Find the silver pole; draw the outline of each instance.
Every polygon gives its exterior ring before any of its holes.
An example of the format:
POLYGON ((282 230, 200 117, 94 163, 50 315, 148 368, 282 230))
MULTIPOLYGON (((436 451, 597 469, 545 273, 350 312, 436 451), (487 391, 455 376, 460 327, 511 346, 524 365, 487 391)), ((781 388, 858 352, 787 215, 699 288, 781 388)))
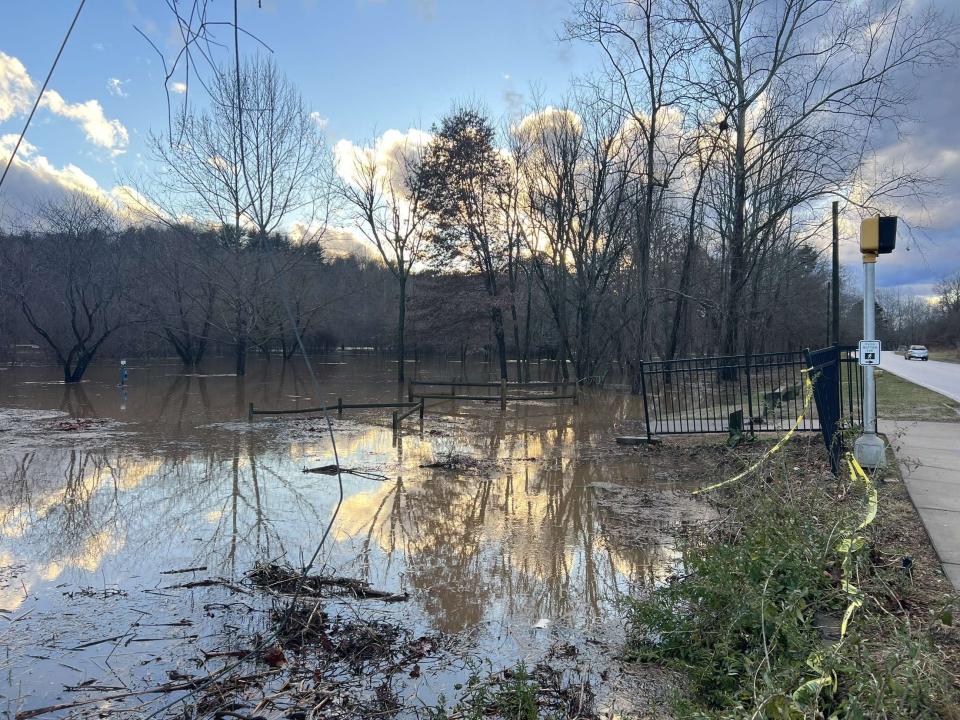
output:
MULTIPOLYGON (((876 340, 875 319, 875 275, 876 263, 864 263, 864 301, 863 324, 863 340, 876 340)), ((869 365, 864 367, 864 396, 863 401, 864 423, 864 433, 875 435, 877 430, 876 419, 874 366, 869 365)))
MULTIPOLYGON (((863 368, 864 383, 862 403, 864 424, 863 433, 856 441, 854 447, 854 454, 858 462, 865 467, 874 468, 884 467, 886 460, 886 451, 884 442, 877 434, 874 367, 866 364, 863 368)), ((873 262, 863 262, 864 273, 863 340, 875 340, 875 273, 876 265, 874 256, 873 262)))

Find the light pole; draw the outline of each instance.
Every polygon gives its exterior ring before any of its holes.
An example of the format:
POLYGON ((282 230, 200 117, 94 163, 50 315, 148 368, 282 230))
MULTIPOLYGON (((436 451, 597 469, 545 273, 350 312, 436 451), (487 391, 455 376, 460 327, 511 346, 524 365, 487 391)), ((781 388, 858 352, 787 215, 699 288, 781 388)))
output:
POLYGON ((858 462, 865 467, 876 468, 885 466, 885 445, 877 435, 874 368, 880 364, 881 344, 876 338, 875 321, 875 272, 878 255, 891 253, 895 246, 897 217, 874 217, 865 219, 861 222, 860 245, 863 258, 864 278, 863 336, 858 349, 858 362, 863 368, 863 433, 854 444, 854 454, 858 462))

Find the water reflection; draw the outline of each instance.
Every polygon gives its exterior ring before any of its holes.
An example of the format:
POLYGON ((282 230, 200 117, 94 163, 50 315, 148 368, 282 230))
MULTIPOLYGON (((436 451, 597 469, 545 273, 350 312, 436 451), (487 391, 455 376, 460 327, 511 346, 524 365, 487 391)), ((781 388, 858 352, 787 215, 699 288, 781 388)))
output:
MULTIPOLYGON (((19 369, 5 373, 1 405, 61 409, 78 418, 114 418, 129 423, 73 444, 68 433, 28 432, 0 454, 0 565, 17 569, 17 582, 0 582, 0 607, 12 613, 30 598, 55 609, 62 601, 60 587, 120 587, 129 592, 161 589, 171 582, 163 571, 205 565, 205 574, 238 582, 255 561, 284 559, 296 565, 310 555, 331 516, 338 492, 336 478, 302 472, 305 467, 333 462, 323 423, 307 420, 245 421, 247 402, 277 406, 315 403, 308 378, 296 364, 275 361, 254 366, 246 379, 215 372, 183 374, 163 365, 132 367, 127 400, 106 375, 69 388, 35 382, 47 370, 19 369)), ((624 524, 624 514, 594 489, 597 482, 670 495, 673 484, 655 480, 658 468, 613 448, 614 427, 637 411, 627 396, 597 393, 579 406, 540 404, 512 407, 505 416, 484 404, 439 405, 429 413, 423 433, 394 438, 385 414, 369 413, 335 420, 341 466, 385 474, 384 482, 344 475, 345 500, 322 561, 329 567, 392 591, 409 590, 415 601, 403 610, 418 624, 448 632, 530 625, 543 616, 573 629, 613 615, 616 598, 665 574, 672 559, 670 530, 685 510, 679 506, 643 520, 647 527, 639 542, 621 542, 609 526, 624 524), (455 450, 479 462, 465 473, 422 466, 455 450)), ((388 363, 374 359, 363 362, 319 365, 327 398, 376 399, 396 393, 388 363)), ((430 369, 433 377, 452 377, 449 367, 430 369)))

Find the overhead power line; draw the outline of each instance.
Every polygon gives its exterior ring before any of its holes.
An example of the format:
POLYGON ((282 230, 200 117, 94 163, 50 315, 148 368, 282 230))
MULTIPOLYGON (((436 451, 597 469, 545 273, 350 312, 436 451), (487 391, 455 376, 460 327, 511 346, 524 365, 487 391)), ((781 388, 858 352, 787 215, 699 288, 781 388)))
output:
POLYGON ((5 179, 32 120, 54 71, 83 8, 85 4, 86 0, 81 0, 71 23, 62 41, 41 89, 31 110, 24 127, 13 149, 0 179, 0 189, 5 179))

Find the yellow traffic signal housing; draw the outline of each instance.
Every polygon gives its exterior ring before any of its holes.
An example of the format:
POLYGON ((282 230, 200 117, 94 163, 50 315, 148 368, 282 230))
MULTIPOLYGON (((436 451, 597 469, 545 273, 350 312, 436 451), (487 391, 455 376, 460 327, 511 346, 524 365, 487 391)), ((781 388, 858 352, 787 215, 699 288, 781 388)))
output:
POLYGON ((880 216, 863 219, 861 223, 860 242, 860 247, 864 257, 864 262, 875 262, 877 254, 888 254, 894 250, 896 241, 897 216, 880 216))

